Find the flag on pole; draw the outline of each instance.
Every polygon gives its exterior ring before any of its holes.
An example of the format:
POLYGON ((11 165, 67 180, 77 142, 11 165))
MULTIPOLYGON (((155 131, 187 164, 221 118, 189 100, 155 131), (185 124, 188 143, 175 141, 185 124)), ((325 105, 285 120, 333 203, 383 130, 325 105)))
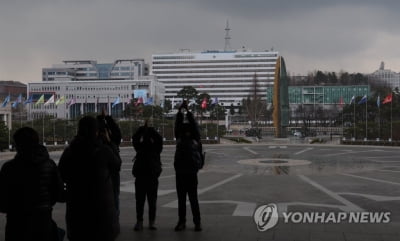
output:
POLYGON ((174 96, 172 99, 171 105, 171 109, 174 109, 175 105, 174 96))
POLYGON ((22 103, 22 94, 18 94, 20 95, 18 96, 16 102, 18 103, 22 103))
POLYGON ((10 100, 10 95, 8 95, 5 99, 2 104, 2 107, 6 107, 6 106, 10 100))
POLYGON ((380 95, 378 95, 376 105, 377 103, 377 107, 380 108, 380 95))
POLYGON ((66 103, 65 102, 65 97, 63 96, 59 98, 55 103, 57 105, 66 103))
POLYGON ((31 95, 31 97, 30 95, 28 99, 27 97, 27 99, 24 103, 24 105, 29 104, 27 103, 32 103, 33 101, 33 95, 31 95))
POLYGON ((141 97, 140 96, 136 102, 135 101, 135 106, 138 106, 139 104, 143 104, 143 98, 141 97))
POLYGON ((212 98, 211 101, 211 106, 218 104, 218 97, 214 97, 216 98, 212 98))
POLYGON ((339 107, 342 108, 343 108, 344 104, 344 101, 342 95, 339 100, 339 107))
POLYGON ((54 95, 52 95, 47 101, 44 105, 45 106, 47 106, 53 103, 55 103, 54 99, 54 95))
POLYGON ((387 96, 386 96, 382 103, 383 104, 391 103, 392 101, 392 93, 391 93, 387 96))
POLYGON ((197 105, 195 99, 193 99, 195 98, 191 99, 188 105, 189 106, 193 105, 197 105))
POLYGON ((352 96, 350 103, 350 104, 355 103, 355 96, 352 96))
POLYGON ((358 104, 363 104, 367 102, 367 97, 365 94, 360 101, 359 100, 358 104))
POLYGON ((44 103, 44 94, 42 94, 42 95, 35 104, 35 106, 39 106, 37 105, 42 104, 44 103))
POLYGON ((20 95, 18 96, 15 102, 13 102, 12 107, 12 108, 16 108, 20 102, 21 104, 22 102, 22 94, 18 94, 20 95))
POLYGON ((201 107, 202 109, 206 109, 207 107, 207 100, 204 96, 203 102, 202 100, 201 107))
POLYGON ((117 97, 112 104, 112 108, 113 108, 120 103, 120 97, 117 97))
POLYGON ((153 103, 153 97, 149 97, 148 99, 147 97, 147 100, 144 104, 145 106, 150 105, 154 104, 153 103))
POLYGON ((75 98, 71 98, 68 102, 67 105, 68 107, 76 103, 76 99, 75 98))

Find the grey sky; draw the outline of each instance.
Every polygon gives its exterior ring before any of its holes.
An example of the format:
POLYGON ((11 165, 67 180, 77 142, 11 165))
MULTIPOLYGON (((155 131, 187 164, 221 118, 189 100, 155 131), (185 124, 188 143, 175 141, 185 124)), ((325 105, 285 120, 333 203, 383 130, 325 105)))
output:
POLYGON ((264 50, 273 48, 285 57, 288 71, 292 74, 304 74, 317 69, 327 71, 341 71, 369 73, 377 69, 381 60, 386 62, 386 67, 400 72, 400 29, 398 29, 400 1, 344 0, 331 1, 317 0, 98 0, 0 0, 0 79, 28 82, 41 80, 41 68, 48 67, 63 60, 80 59, 92 59, 101 62, 110 62, 119 58, 144 58, 150 63, 150 54, 175 52, 180 49, 202 50, 209 49, 224 49, 225 22, 229 19, 231 30, 231 46, 238 50, 243 46, 253 50, 264 50))

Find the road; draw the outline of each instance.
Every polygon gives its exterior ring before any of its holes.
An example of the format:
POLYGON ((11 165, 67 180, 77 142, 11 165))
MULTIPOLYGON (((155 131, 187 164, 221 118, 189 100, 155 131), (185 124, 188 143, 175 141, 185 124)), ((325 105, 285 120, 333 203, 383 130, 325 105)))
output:
MULTIPOLYGON (((135 222, 134 181, 131 174, 132 159, 135 154, 133 148, 121 148, 121 156, 123 160, 121 175, 121 218, 122 232, 118 240, 178 240, 334 240, 399 240, 400 214, 400 148, 327 145, 276 145, 254 144, 234 145, 205 145, 206 165, 199 173, 199 197, 204 230, 201 234, 193 232, 192 225, 189 221, 185 233, 174 233, 173 228, 177 221, 177 201, 173 166, 174 146, 165 146, 162 154, 163 170, 160 180, 158 204, 158 231, 154 232, 146 230, 140 233, 133 232, 132 228, 135 222), (318 223, 306 224, 284 223, 282 213, 287 211, 298 212, 390 212, 390 222, 385 224, 360 223, 318 223), (252 215, 259 205, 275 203, 279 211, 279 223, 273 228, 264 232, 258 231, 252 215)), ((57 204, 54 213, 55 220, 64 228, 65 204, 57 204)), ((0 216, 0 234, 3 239, 4 223, 4 216, 0 216)), ((50 155, 57 162, 62 152, 54 152, 50 155)), ((189 211, 187 220, 191 220, 189 211)))

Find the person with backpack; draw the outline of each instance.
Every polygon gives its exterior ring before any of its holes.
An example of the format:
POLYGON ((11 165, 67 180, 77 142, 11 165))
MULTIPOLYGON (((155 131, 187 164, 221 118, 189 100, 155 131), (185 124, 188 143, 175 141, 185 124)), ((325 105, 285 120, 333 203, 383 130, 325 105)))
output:
POLYGON ((200 138, 200 134, 198 126, 192 114, 188 109, 186 101, 184 101, 180 107, 176 117, 175 126, 176 150, 174 160, 174 166, 176 174, 176 186, 178 198, 178 212, 179 218, 178 223, 175 228, 175 231, 183 231, 186 227, 186 197, 188 194, 193 217, 193 221, 195 225, 195 231, 202 231, 200 212, 197 189, 198 185, 198 179, 197 174, 204 164, 204 158, 202 150, 202 144, 200 138), (186 110, 186 118, 182 112, 182 108, 186 110))
POLYGON ((137 222, 134 228, 135 231, 141 231, 143 228, 143 221, 144 207, 146 199, 147 198, 149 209, 149 228, 152 230, 156 230, 155 222, 156 214, 156 208, 158 185, 158 179, 162 171, 160 155, 163 148, 163 141, 161 135, 152 127, 148 127, 147 120, 144 125, 138 128, 138 129, 132 137, 132 143, 136 153, 132 170, 132 173, 135 178, 135 187, 136 209, 137 222))

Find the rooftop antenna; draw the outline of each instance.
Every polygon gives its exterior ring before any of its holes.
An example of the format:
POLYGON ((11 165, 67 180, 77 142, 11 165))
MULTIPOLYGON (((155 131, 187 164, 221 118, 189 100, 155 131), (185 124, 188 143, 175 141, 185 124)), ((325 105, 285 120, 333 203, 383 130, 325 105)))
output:
POLYGON ((231 38, 229 33, 230 29, 229 25, 229 21, 227 19, 225 31, 226 32, 225 35, 225 42, 224 51, 227 51, 231 49, 230 42, 230 40, 231 38))

